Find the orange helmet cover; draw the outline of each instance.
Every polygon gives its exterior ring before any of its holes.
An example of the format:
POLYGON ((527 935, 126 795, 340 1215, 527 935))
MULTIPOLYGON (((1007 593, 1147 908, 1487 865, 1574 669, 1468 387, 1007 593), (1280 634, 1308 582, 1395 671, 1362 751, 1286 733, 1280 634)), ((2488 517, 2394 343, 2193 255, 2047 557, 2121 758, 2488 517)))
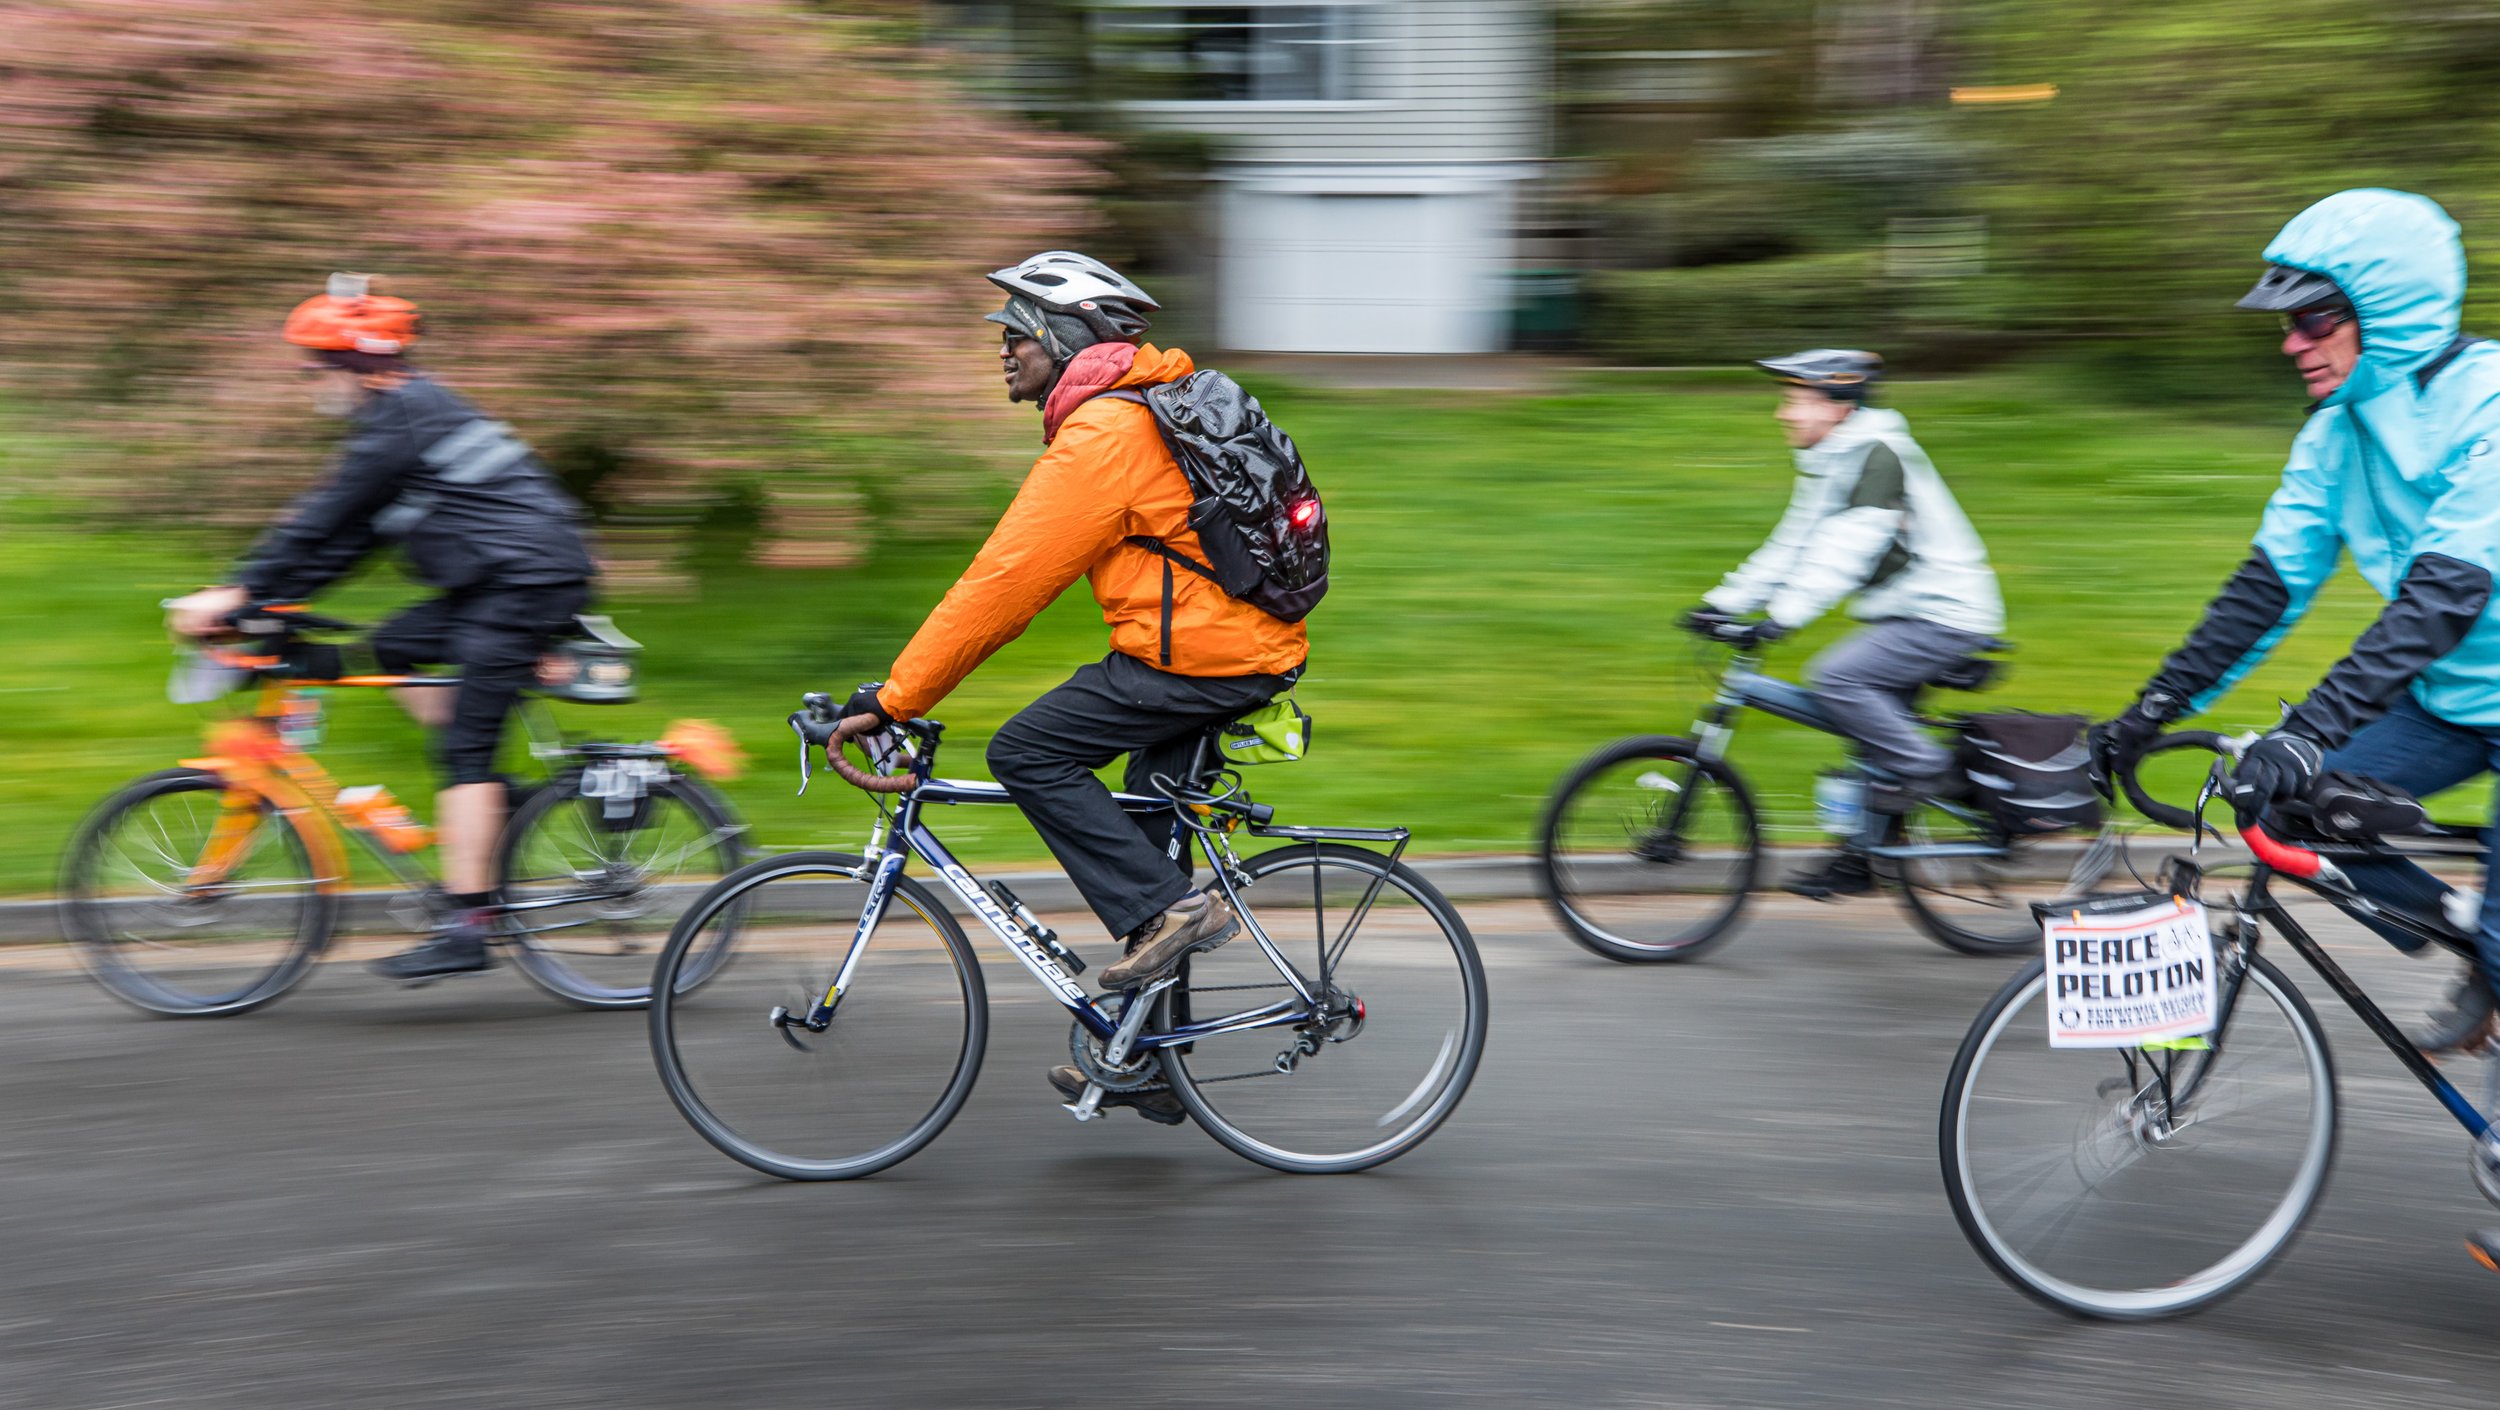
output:
POLYGON ((419 336, 420 314, 415 304, 402 298, 366 293, 366 280, 360 276, 332 276, 330 291, 303 301, 288 316, 282 334, 289 343, 316 350, 354 351, 380 355, 403 353, 419 336))

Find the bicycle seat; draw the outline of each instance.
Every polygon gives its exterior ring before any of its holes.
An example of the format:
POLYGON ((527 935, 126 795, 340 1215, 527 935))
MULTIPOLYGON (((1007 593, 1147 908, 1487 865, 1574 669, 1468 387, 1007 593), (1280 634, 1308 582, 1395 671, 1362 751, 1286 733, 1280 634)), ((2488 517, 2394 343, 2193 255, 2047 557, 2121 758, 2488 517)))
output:
POLYGON ((2007 663, 1994 654, 2012 650, 2011 643, 1995 638, 1987 638, 1970 653, 1951 662, 1938 670, 1929 680, 1929 686, 1964 691, 1984 690, 1996 684, 2007 668, 2007 663))

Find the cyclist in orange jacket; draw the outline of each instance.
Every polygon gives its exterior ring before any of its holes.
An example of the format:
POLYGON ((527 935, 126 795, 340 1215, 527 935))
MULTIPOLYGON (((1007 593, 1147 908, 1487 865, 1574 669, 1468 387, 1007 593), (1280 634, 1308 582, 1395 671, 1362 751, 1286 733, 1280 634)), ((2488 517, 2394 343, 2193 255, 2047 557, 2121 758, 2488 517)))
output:
MULTIPOLYGON (((988 748, 988 764, 1126 954, 1101 974, 1107 988, 1136 987, 1173 968, 1185 954, 1223 944, 1239 927, 1224 899, 1200 892, 1168 853, 1169 839, 1122 811, 1093 771, 1127 753, 1127 787, 1148 792, 1153 774, 1180 774, 1200 732, 1264 705, 1296 680, 1307 656, 1307 631, 1239 600, 1132 539, 1147 536, 1203 564, 1207 556, 1188 520, 1193 493, 1144 404, 1103 394, 1169 383, 1195 370, 1187 353, 1140 343, 1157 303, 1123 275, 1082 254, 1052 250, 987 276, 1007 294, 1005 307, 986 317, 1003 328, 999 362, 1010 400, 1040 405, 1046 449, 984 546, 896 660, 884 684, 862 688, 845 709, 851 733, 926 713, 1079 577, 1087 578, 1110 631, 1112 651, 1005 722, 988 748)), ((1161 1088, 1109 1100, 1171 1124, 1183 1119, 1177 1101, 1161 1088)), ((1051 1080, 1073 1100, 1086 1084, 1074 1067, 1058 1068, 1051 1080)))

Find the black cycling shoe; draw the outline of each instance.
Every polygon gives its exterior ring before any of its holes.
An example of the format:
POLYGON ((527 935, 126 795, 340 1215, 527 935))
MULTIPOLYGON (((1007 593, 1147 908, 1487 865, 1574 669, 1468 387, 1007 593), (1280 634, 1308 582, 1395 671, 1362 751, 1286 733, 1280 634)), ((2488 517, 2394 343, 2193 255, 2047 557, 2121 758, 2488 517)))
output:
MULTIPOLYGON (((1130 1093, 1105 1090, 1099 1109, 1129 1107, 1148 1120, 1169 1126, 1183 1125, 1187 1118, 1186 1110, 1165 1084, 1158 1083, 1130 1093)), ((1079 1069, 1071 1065, 1060 1065, 1050 1069, 1047 1075, 1052 1086, 1070 1103, 1080 1101, 1088 1082, 1079 1069)))
POLYGON ((440 932, 414 948, 370 962, 366 967, 370 972, 387 979, 414 984, 459 974, 481 972, 493 966, 488 950, 489 931, 483 927, 465 924, 440 932))
POLYGON ((1788 893, 1824 902, 1836 902, 1850 896, 1868 894, 1877 888, 1869 859, 1863 853, 1851 848, 1842 848, 1835 852, 1823 867, 1790 880, 1781 888, 1788 893))

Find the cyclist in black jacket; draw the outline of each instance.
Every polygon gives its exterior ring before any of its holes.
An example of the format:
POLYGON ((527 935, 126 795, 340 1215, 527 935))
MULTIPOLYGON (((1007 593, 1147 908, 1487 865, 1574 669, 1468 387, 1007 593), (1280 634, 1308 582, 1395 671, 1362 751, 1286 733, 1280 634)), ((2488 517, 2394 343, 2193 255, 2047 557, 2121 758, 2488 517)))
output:
POLYGON ((445 883, 458 918, 423 944, 372 965, 383 976, 412 982, 486 968, 494 918, 494 852, 506 809, 505 786, 493 769, 506 718, 550 643, 587 604, 595 570, 578 505, 514 433, 406 362, 405 351, 417 336, 418 310, 403 300, 372 294, 363 276, 342 275, 289 316, 283 336, 313 354, 304 370, 320 379, 315 403, 350 420, 352 432, 335 471, 300 497, 245 557, 232 585, 205 589, 173 604, 175 630, 195 635, 216 633, 246 602, 305 600, 340 579, 377 548, 397 543, 414 575, 441 595, 402 612, 376 631, 372 645, 385 671, 448 663, 462 672, 458 690, 416 689, 399 692, 409 712, 433 729, 444 782, 437 813, 445 883))

